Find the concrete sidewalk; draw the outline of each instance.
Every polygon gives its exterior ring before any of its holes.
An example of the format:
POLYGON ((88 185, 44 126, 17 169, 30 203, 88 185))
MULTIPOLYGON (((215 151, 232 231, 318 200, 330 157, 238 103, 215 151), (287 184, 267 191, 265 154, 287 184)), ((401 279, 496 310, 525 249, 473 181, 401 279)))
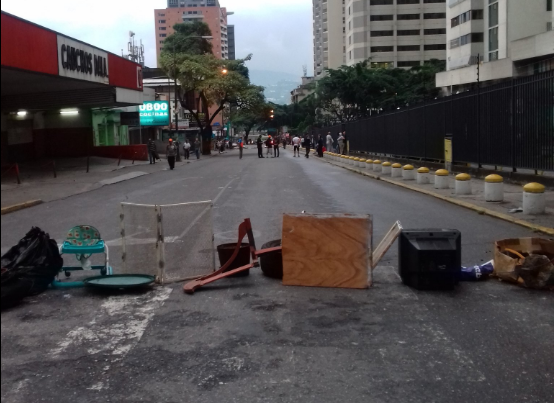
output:
MULTIPOLYGON (((86 158, 75 158, 56 161, 57 178, 54 177, 52 162, 43 162, 24 164, 20 166, 21 185, 17 184, 15 176, 8 176, 2 177, 1 188, 1 208, 19 205, 30 201, 41 200, 45 202, 62 199, 110 185, 142 176, 169 169, 165 156, 161 156, 162 160, 152 165, 145 161, 138 161, 122 160, 120 166, 117 159, 90 157, 89 173, 86 172, 86 158)), ((198 163, 212 156, 204 157, 199 160, 191 159, 188 163, 198 163)), ((176 163, 176 169, 185 166, 188 162, 182 161, 176 163)))
POLYGON ((521 213, 511 213, 510 210, 522 207, 522 186, 504 183, 504 202, 486 202, 484 198, 484 180, 471 178, 472 194, 465 196, 457 196, 454 191, 455 183, 454 175, 450 175, 450 189, 435 189, 434 184, 420 185, 414 180, 407 181, 402 178, 393 178, 389 175, 384 175, 369 169, 356 167, 332 160, 326 157, 322 159, 315 157, 314 159, 334 165, 363 175, 373 179, 381 180, 442 199, 476 211, 480 214, 486 214, 536 230, 554 235, 554 191, 546 190, 546 214, 540 215, 528 215, 521 213))

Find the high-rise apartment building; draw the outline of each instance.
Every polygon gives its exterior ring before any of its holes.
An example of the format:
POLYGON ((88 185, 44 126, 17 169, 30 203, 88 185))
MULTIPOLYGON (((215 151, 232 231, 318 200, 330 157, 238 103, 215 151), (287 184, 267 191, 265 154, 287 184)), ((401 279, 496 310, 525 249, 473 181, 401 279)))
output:
POLYGON ((345 64, 344 53, 345 55, 344 42, 344 6, 345 0, 313 0, 313 16, 314 50, 314 75, 316 79, 322 77, 326 68, 335 69, 345 64))
POLYGON ((551 0, 447 0, 447 71, 437 74, 436 83, 438 87, 443 87, 446 93, 463 90, 476 84, 478 71, 477 64, 479 60, 479 82, 494 82, 498 80, 550 70, 554 70, 554 33, 552 29, 554 14, 551 0))
POLYGON ((198 21, 202 21, 207 23, 212 33, 213 38, 212 42, 214 55, 219 58, 224 59, 229 59, 228 31, 227 20, 228 15, 233 15, 227 12, 226 8, 220 7, 219 0, 167 0, 167 9, 155 9, 155 23, 157 50, 157 59, 159 59, 165 38, 174 33, 173 26, 178 23, 184 23, 198 21))
POLYGON ((446 0, 347 0, 345 5, 346 59, 346 65, 352 65, 370 59, 371 65, 375 67, 399 67, 408 68, 419 65, 431 59, 446 60, 446 0))

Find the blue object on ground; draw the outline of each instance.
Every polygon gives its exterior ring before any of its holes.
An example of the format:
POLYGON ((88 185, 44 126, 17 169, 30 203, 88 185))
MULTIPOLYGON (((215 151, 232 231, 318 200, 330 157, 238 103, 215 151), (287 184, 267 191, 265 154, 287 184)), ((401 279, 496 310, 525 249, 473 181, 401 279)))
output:
POLYGON ((493 261, 492 260, 480 266, 462 267, 460 281, 478 281, 487 279, 494 271, 493 261))

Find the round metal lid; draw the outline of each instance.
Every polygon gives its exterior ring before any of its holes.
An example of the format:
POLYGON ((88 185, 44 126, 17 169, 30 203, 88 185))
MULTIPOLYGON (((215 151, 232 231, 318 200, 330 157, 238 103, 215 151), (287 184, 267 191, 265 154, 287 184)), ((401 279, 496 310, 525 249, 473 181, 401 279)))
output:
POLYGON ((118 289, 143 287, 154 283, 156 279, 155 276, 132 274, 128 275, 121 275, 99 276, 85 279, 84 282, 86 286, 101 288, 114 288, 118 289))

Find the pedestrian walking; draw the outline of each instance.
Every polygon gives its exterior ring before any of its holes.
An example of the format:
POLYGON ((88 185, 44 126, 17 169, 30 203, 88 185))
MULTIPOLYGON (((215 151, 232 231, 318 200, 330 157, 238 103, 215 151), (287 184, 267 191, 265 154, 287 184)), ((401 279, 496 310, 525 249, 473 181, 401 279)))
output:
POLYGON ((148 151, 150 164, 154 164, 156 163, 157 149, 154 138, 152 137, 151 137, 148 142, 148 151))
POLYGON ((238 139, 239 155, 239 159, 242 159, 243 155, 243 151, 244 143, 242 138, 240 138, 238 139))
POLYGON ((294 158, 295 157, 300 157, 300 149, 301 139, 297 136, 295 136, 292 141, 293 145, 294 158))
POLYGON ((337 141, 338 143, 339 148, 339 152, 341 155, 345 155, 345 139, 343 135, 339 132, 339 136, 337 141))
POLYGON ((176 157, 177 153, 177 148, 173 141, 170 137, 169 142, 169 143, 166 147, 166 154, 170 169, 171 170, 173 170, 175 166, 176 157))
POLYGON ((270 158, 267 156, 270 156, 273 148, 273 141, 270 135, 265 142, 266 150, 266 158, 270 158))
POLYGON ((320 158, 324 157, 323 156, 324 148, 324 143, 323 139, 321 135, 318 136, 317 149, 317 153, 320 158))
POLYGON ((342 135, 344 139, 344 150, 345 148, 344 154, 347 155, 348 155, 349 151, 349 145, 347 136, 346 131, 343 131, 342 135))
POLYGON ((305 157, 308 158, 309 158, 309 154, 311 149, 311 145, 312 143, 310 138, 307 134, 304 140, 304 144, 306 151, 305 157))
POLYGON ((277 136, 274 141, 273 147, 274 149, 274 157, 277 157, 277 159, 280 155, 280 149, 279 151, 280 143, 280 138, 277 136))
POLYGON ((194 145, 194 149, 197 159, 200 159, 200 155, 201 143, 199 139, 197 138, 195 141, 194 145))
POLYGON ((225 141, 221 141, 220 144, 220 154, 225 152, 226 144, 226 142, 225 141))
POLYGON ((185 142, 183 148, 184 152, 184 156, 185 160, 189 160, 190 156, 190 153, 191 145, 188 140, 189 139, 185 139, 185 142))
POLYGON ((333 136, 332 138, 331 132, 328 132, 328 134, 326 138, 327 147, 327 151, 332 152, 334 151, 333 142, 334 144, 333 136))
POLYGON ((260 134, 256 142, 258 150, 258 158, 264 158, 263 153, 263 142, 262 137, 260 134))

